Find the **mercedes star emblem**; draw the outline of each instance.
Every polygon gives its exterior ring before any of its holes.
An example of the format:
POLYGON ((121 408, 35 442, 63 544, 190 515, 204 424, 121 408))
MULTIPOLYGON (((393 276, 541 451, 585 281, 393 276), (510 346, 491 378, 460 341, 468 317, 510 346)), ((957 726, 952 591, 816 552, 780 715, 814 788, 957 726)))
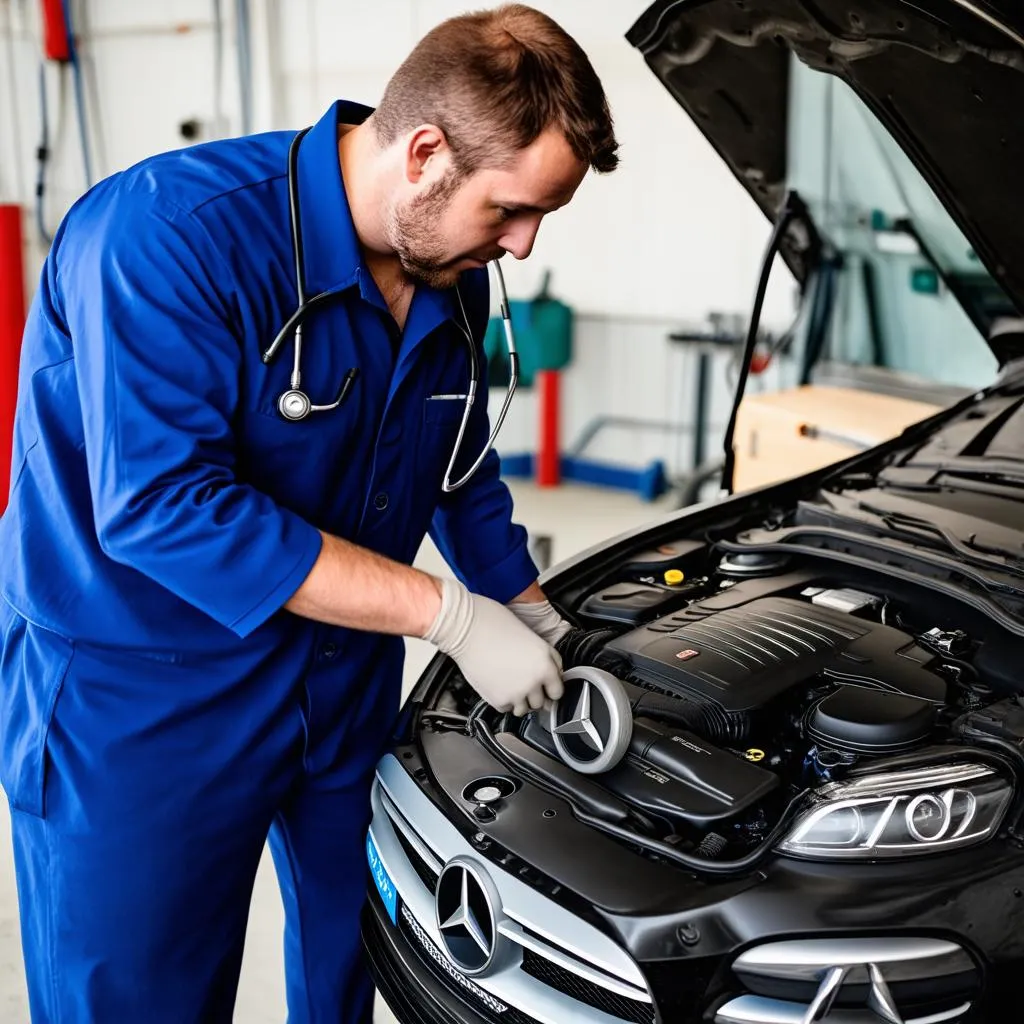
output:
POLYGON ((579 735, 583 743, 591 748, 599 754, 604 752, 605 746, 599 733, 591 719, 591 684, 584 680, 581 685, 579 697, 572 717, 564 723, 555 727, 554 733, 561 736, 572 735, 579 735))
POLYGON ((479 865, 467 858, 456 857, 445 866, 438 880, 435 899, 436 920, 443 946, 451 961, 464 973, 471 976, 482 974, 493 964, 498 947, 497 911, 498 898, 490 879, 479 865))
POLYGON ((560 700, 553 703, 550 714, 550 733, 558 753, 564 762, 581 773, 594 774, 609 770, 619 763, 628 748, 633 726, 631 707, 622 683, 609 672, 592 666, 579 666, 562 673, 566 691, 560 700))

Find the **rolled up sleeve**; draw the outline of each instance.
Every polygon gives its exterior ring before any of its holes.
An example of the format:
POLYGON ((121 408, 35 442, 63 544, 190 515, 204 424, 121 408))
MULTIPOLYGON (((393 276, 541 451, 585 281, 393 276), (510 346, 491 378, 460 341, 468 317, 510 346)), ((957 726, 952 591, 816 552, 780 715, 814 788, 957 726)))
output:
MULTIPOLYGON (((471 479, 461 488, 442 497, 432 522, 430 536, 459 579, 475 592, 504 603, 517 596, 538 578, 538 570, 528 550, 527 529, 513 521, 513 504, 510 492, 500 476, 500 458, 492 449, 471 479)), ((486 444, 490 431, 487 403, 488 388, 483 339, 487 321, 487 292, 485 271, 479 288, 467 289, 467 311, 478 350, 482 379, 468 424, 454 479, 459 479, 486 444)))
POLYGON ((58 256, 58 279, 64 315, 73 346, 97 543, 108 557, 140 572, 243 637, 276 612, 302 583, 319 555, 321 539, 318 529, 237 478, 233 420, 238 404, 243 342, 232 327, 232 286, 230 275, 200 225, 189 212, 145 194, 122 192, 107 200, 64 236, 58 256))

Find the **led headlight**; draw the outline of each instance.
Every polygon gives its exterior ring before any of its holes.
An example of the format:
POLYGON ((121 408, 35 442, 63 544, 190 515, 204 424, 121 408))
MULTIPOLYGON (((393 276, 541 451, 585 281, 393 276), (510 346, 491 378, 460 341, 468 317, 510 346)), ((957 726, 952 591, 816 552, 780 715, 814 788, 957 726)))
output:
POLYGON ((848 782, 831 784, 819 789, 778 848, 780 852, 817 859, 896 858, 955 850, 983 842, 996 832, 1012 796, 1012 787, 1001 775, 982 765, 962 764, 938 766, 867 776, 848 782))

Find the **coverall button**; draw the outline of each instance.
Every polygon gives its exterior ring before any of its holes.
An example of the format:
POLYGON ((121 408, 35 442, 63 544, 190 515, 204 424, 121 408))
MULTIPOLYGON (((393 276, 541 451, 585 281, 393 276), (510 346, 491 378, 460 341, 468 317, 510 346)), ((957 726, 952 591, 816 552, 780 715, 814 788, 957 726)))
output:
POLYGON ((379 492, 374 499, 374 505, 377 510, 382 511, 386 509, 388 505, 388 496, 386 492, 379 492))
POLYGON ((327 658, 333 658, 337 653, 337 646, 332 642, 326 642, 322 648, 322 654, 327 658))

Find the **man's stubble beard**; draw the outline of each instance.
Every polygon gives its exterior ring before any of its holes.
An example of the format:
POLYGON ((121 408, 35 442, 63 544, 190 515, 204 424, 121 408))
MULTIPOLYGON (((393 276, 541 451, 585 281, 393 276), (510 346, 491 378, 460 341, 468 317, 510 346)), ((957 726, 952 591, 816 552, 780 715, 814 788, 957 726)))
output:
POLYGON ((436 183, 425 193, 416 197, 403 206, 394 206, 389 210, 385 226, 386 240, 397 256, 404 271, 412 278, 436 289, 450 288, 458 282, 459 272, 454 269, 452 260, 445 260, 442 244, 437 237, 437 228, 450 204, 452 198, 462 183, 461 175, 451 170, 446 176, 436 183))

